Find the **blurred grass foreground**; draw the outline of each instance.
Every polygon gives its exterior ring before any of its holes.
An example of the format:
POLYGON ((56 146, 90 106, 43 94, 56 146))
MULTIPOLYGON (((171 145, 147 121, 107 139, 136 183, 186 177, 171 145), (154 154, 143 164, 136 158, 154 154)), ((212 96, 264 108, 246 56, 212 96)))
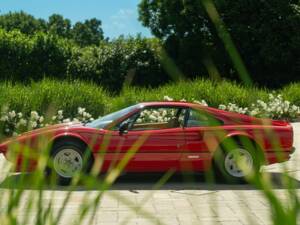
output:
MULTIPOLYGON (((228 205, 237 205, 240 210, 236 217, 245 224, 260 224, 252 211, 243 207, 241 199, 253 199, 253 208, 258 207, 264 203, 269 216, 269 222, 275 225, 298 225, 300 220, 299 187, 298 181, 288 175, 288 169, 284 164, 280 165, 281 170, 276 183, 272 175, 265 171, 252 171, 246 179, 248 185, 242 184, 230 185, 217 182, 219 177, 213 171, 209 171, 202 176, 195 174, 181 174, 179 188, 169 186, 170 182, 176 186, 178 181, 178 176, 171 170, 157 176, 142 175, 126 186, 126 177, 122 184, 122 174, 126 166, 148 137, 145 135, 136 141, 122 159, 118 162, 105 174, 100 173, 103 162, 101 155, 93 160, 93 164, 88 173, 79 172, 74 177, 68 187, 57 186, 57 177, 51 173, 47 178, 44 172, 53 167, 53 163, 50 154, 52 147, 48 145, 47 140, 38 140, 39 154, 34 155, 32 149, 25 149, 16 142, 9 148, 9 154, 12 164, 5 163, 1 164, 0 205, 0 225, 35 224, 35 225, 80 224, 197 224, 201 221, 205 224, 222 224, 221 218, 226 216, 227 212, 221 200, 226 200, 228 205), (21 166, 25 170, 28 160, 36 159, 37 163, 37 169, 31 173, 11 173, 17 165, 19 152, 26 157, 21 166), (215 220, 198 220, 192 217, 197 215, 200 219, 213 211, 215 220), (193 209, 201 209, 196 214, 183 210, 194 201, 193 209), (177 215, 168 216, 173 206, 177 215), (251 195, 256 195, 261 197, 248 196, 242 190, 248 190, 251 195), (146 187, 141 186, 135 183, 143 183, 146 187), (280 195, 278 191, 278 182, 280 186, 280 195), (121 185, 116 181, 121 179, 121 185), (124 215, 121 209, 126 209, 124 215), (201 210, 206 213, 201 214, 201 210)), ((216 30, 236 70, 243 85, 234 85, 224 81, 216 85, 212 81, 200 80, 193 82, 183 82, 184 76, 165 52, 160 52, 160 60, 165 68, 178 83, 159 88, 153 93, 151 89, 141 89, 124 86, 120 95, 110 98, 105 91, 97 86, 78 82, 71 85, 59 84, 44 80, 36 90, 33 82, 31 87, 7 83, 0 85, 2 92, 0 102, 8 102, 10 108, 28 113, 34 108, 46 114, 59 109, 59 107, 68 108, 68 113, 70 117, 83 102, 93 114, 101 115, 143 100, 157 100, 170 93, 176 98, 184 98, 190 100, 196 97, 207 100, 209 104, 215 107, 235 101, 246 107, 251 103, 256 101, 258 97, 263 100, 268 99, 268 90, 259 89, 252 86, 251 74, 247 70, 231 37, 212 0, 202 0, 201 2, 216 30), (71 90, 66 92, 66 87, 71 90), (33 92, 28 90, 34 88, 33 92)), ((294 95, 300 91, 293 84, 284 89, 283 95, 289 95, 292 102, 299 105, 299 96, 294 95)), ((213 61, 208 61, 207 66, 216 80, 219 76, 213 61)), ((226 143, 226 149, 239 144, 249 147, 249 143, 239 139, 239 143, 226 143)), ((111 140, 107 137, 101 147, 100 152, 105 154, 107 145, 111 140)), ((279 146, 275 136, 273 146, 279 146)), ((242 161, 240 166, 243 171, 244 166, 242 161)), ((83 160, 89 160, 87 155, 83 160)), ((230 220, 227 224, 235 223, 230 220)))

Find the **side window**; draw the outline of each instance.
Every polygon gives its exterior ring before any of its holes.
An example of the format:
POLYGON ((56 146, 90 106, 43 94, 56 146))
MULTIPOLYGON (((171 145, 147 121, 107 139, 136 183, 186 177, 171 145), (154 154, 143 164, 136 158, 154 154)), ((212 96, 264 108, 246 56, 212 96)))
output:
POLYGON ((192 109, 190 109, 190 110, 187 122, 187 127, 191 127, 210 126, 217 126, 223 124, 221 121, 213 117, 213 116, 206 112, 198 110, 192 109))
POLYGON ((172 128, 183 127, 186 109, 182 108, 172 107, 152 107, 150 108, 146 108, 142 110, 135 120, 130 126, 130 130, 150 130, 165 129, 172 128))

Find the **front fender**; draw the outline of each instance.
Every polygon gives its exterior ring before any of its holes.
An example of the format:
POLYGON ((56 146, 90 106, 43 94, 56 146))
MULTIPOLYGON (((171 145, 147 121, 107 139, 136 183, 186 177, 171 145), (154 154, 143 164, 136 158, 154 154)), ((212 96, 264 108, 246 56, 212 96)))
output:
POLYGON ((87 144, 87 140, 80 135, 76 133, 69 132, 65 132, 63 133, 57 134, 52 137, 50 141, 50 143, 53 143, 55 140, 66 137, 76 138, 83 142, 87 144))

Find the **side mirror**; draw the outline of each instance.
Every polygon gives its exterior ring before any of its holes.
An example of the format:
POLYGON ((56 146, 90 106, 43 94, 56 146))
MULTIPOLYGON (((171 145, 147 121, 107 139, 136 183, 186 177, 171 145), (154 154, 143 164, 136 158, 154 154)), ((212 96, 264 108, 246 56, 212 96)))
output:
POLYGON ((119 130, 119 134, 121 135, 129 133, 128 132, 129 124, 126 120, 126 122, 124 122, 120 125, 119 130))

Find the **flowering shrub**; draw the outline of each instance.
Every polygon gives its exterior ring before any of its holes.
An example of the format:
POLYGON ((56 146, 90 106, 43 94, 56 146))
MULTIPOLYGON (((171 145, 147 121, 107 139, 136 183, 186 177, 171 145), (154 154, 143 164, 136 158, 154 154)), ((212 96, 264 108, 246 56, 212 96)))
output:
POLYGON ((283 99, 281 95, 274 96, 273 94, 269 94, 269 97, 267 102, 261 101, 263 100, 258 100, 249 107, 243 108, 236 105, 237 104, 230 103, 226 106, 227 105, 219 105, 220 109, 249 115, 262 118, 285 119, 294 119, 300 116, 300 107, 292 104, 288 101, 283 99))
POLYGON ((86 112, 86 109, 81 107, 78 107, 77 114, 73 119, 69 118, 66 118, 63 114, 63 110, 59 110, 56 115, 52 117, 51 125, 52 124, 66 123, 71 122, 80 122, 85 123, 93 121, 94 119, 90 113, 86 112))
MULTIPOLYGON (((64 116, 63 110, 58 110, 56 114, 50 119, 46 120, 44 116, 33 110, 29 115, 25 115, 21 112, 17 112, 6 107, 2 107, 0 114, 0 124, 2 129, 2 133, 7 136, 15 136, 23 132, 47 126, 52 124, 74 122, 81 122, 86 123, 94 120, 91 114, 86 112, 86 108, 78 107, 76 116, 73 118, 68 118, 64 116)), ((228 105, 219 105, 219 109, 240 113, 262 118, 285 119, 297 119, 300 115, 300 107, 292 104, 288 101, 284 100, 281 95, 274 96, 273 94, 270 94, 267 102, 259 100, 247 107, 243 108, 233 103, 229 103, 228 105)), ((137 122, 139 123, 150 122, 166 122, 175 116, 174 110, 159 109, 157 110, 146 110, 142 112, 140 117, 137 122)), ((192 98, 192 102, 206 106, 208 105, 205 100, 198 101, 192 98)), ((170 96, 164 96, 164 101, 174 101, 170 96)), ((184 98, 179 101, 186 101, 184 98)))
POLYGON ((24 131, 40 128, 44 126, 43 121, 44 123, 44 117, 39 115, 36 111, 32 111, 27 119, 25 118, 21 112, 17 113, 13 110, 11 111, 6 107, 5 107, 1 110, 1 114, 0 121, 3 128, 3 132, 4 134, 9 136, 13 135, 17 135, 19 133, 26 132, 24 131))
POLYGON ((171 108, 160 108, 156 110, 153 109, 147 110, 142 111, 139 118, 137 119, 137 123, 159 123, 166 122, 170 121, 174 116, 175 118, 175 113, 176 113, 175 109, 171 108))
POLYGON ((63 110, 58 110, 57 114, 51 118, 52 119, 46 122, 44 116, 39 115, 37 111, 32 111, 28 117, 26 117, 20 112, 16 113, 14 110, 10 111, 7 107, 3 107, 1 111, 0 123, 3 130, 4 135, 9 136, 15 136, 21 133, 35 129, 41 128, 49 125, 61 123, 76 122, 81 122, 85 123, 90 122, 94 120, 90 113, 86 112, 86 109, 79 107, 76 117, 72 118, 66 118, 63 114, 63 110))

